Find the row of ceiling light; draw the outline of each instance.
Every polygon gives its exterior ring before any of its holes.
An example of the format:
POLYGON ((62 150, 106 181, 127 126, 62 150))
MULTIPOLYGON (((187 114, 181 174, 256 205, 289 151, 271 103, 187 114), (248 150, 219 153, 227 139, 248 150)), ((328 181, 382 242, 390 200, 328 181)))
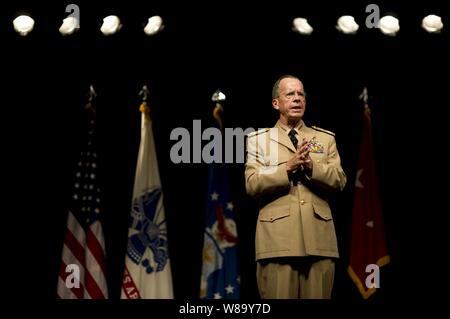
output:
MULTIPOLYGON (((375 27, 379 28, 381 32, 387 35, 395 36, 400 29, 399 21, 395 16, 387 15, 381 18, 375 25, 371 24, 371 27, 375 27)), ((336 28, 343 33, 348 34, 354 34, 358 31, 359 27, 353 16, 346 15, 340 17, 337 21, 336 28)), ((436 15, 428 15, 422 19, 422 28, 428 32, 433 33, 439 33, 443 27, 442 18, 436 15)), ((305 18, 297 18, 293 20, 293 30, 302 34, 310 34, 313 32, 313 28, 305 18)))
MULTIPOLYGON (((379 20, 376 27, 380 29, 383 34, 394 36, 399 31, 400 27, 398 19, 390 15, 386 15, 379 20)), ((34 25, 34 21, 29 15, 21 15, 14 19, 13 24, 16 31, 20 34, 24 36, 33 30, 34 25)), ((342 16, 338 19, 336 28, 343 33, 348 34, 355 34, 359 28, 353 16, 342 16)), ((104 35, 110 35, 119 31, 122 25, 118 17, 114 15, 110 15, 103 19, 103 23, 100 29, 104 35)), ((431 33, 438 33, 442 30, 443 26, 441 17, 434 15, 428 15, 422 19, 422 28, 431 33)), ((71 15, 64 19, 62 24, 59 30, 62 35, 69 35, 80 29, 79 19, 71 15)), ((153 35, 161 31, 164 27, 162 18, 159 16, 154 16, 149 18, 144 30, 147 35, 153 35)), ((295 18, 293 21, 293 30, 302 34, 312 34, 313 28, 305 18, 295 18)))
MULTIPOLYGON (((21 35, 25 36, 33 30, 35 24, 34 19, 27 15, 20 15, 13 20, 14 29, 21 35)), ((121 29, 122 25, 119 18, 113 14, 104 18, 100 30, 105 35, 110 35, 115 33, 121 29)), ((59 32, 64 35, 69 35, 75 33, 80 27, 79 19, 75 16, 71 15, 64 19, 59 29, 59 32)), ((159 16, 153 16, 148 19, 146 26, 144 28, 144 32, 148 35, 153 35, 161 31, 164 27, 162 18, 159 16)))

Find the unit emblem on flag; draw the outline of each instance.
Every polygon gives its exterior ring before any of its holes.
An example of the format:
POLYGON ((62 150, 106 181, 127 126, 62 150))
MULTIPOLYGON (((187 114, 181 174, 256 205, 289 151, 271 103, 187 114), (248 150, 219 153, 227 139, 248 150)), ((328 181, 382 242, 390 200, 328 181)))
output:
POLYGON ((158 221, 158 210, 163 206, 159 205, 162 193, 159 186, 145 192, 140 196, 134 200, 129 222, 129 228, 136 232, 129 237, 127 250, 127 254, 132 261, 138 265, 140 264, 146 268, 147 273, 158 272, 164 269, 168 259, 168 250, 166 229, 163 226, 166 220, 158 221), (150 258, 146 253, 148 247, 153 256, 150 258))

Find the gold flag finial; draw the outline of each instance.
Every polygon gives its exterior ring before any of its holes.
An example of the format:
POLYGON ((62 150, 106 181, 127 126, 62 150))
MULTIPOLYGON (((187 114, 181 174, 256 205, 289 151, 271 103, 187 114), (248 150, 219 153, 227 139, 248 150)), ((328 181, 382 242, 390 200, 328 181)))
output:
POLYGON ((141 91, 139 93, 140 96, 142 96, 142 101, 139 109, 140 111, 141 112, 145 114, 145 118, 149 121, 150 121, 150 109, 147 103, 147 100, 150 93, 146 85, 143 85, 143 87, 141 91))

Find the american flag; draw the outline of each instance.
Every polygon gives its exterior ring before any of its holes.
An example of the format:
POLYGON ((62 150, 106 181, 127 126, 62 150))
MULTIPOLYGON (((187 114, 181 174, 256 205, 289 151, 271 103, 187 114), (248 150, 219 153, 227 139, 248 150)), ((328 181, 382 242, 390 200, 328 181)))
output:
POLYGON ((62 258, 57 287, 57 298, 66 299, 103 299, 108 298, 108 293, 105 275, 105 249, 103 231, 99 218, 101 214, 100 189, 98 185, 97 166, 97 155, 94 145, 95 120, 93 115, 90 120, 86 142, 77 165, 73 194, 67 221, 67 229, 63 247, 62 258))

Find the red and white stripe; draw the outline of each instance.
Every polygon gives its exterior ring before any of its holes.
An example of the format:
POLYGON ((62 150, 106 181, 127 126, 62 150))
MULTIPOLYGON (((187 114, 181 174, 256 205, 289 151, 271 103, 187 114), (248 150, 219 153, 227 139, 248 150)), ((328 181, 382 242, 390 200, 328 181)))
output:
POLYGON ((63 299, 104 299, 108 298, 108 294, 105 273, 105 249, 103 233, 101 223, 97 221, 90 225, 86 233, 72 213, 73 212, 69 212, 67 224, 67 230, 63 248, 62 259, 57 288, 57 297, 63 299), (74 264, 78 266, 80 271, 80 281, 79 288, 68 288, 66 284, 66 277, 72 273, 65 272, 68 264, 74 264))

